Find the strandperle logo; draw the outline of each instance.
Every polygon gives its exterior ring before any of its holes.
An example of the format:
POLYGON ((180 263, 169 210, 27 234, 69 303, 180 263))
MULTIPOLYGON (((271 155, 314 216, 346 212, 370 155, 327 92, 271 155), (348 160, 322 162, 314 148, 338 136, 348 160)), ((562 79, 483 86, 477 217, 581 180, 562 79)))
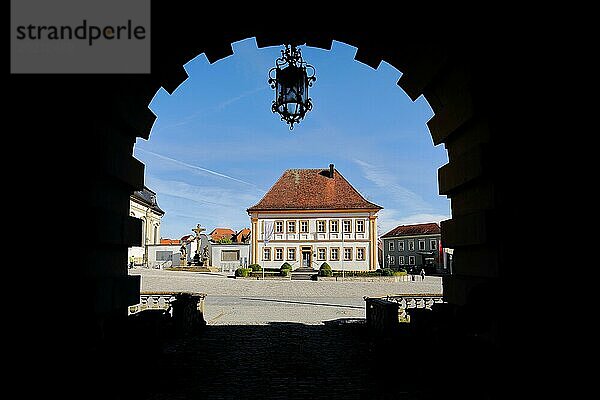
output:
POLYGON ((87 19, 84 19, 81 24, 75 27, 69 26, 41 26, 39 25, 17 26, 16 31, 16 40, 85 40, 91 47, 97 40, 142 40, 146 39, 146 27, 139 25, 134 25, 132 20, 128 20, 126 24, 122 25, 114 26, 107 25, 102 27, 90 24, 87 19))
POLYGON ((39 73, 90 73, 94 74, 119 73, 150 73, 150 43, 151 39, 150 18, 150 0, 11 0, 11 73, 16 74, 39 73))

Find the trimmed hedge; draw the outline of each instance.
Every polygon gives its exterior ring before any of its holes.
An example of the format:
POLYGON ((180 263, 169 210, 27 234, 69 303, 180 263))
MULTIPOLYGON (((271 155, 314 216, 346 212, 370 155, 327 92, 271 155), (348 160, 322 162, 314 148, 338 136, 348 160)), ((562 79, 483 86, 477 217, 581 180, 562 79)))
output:
POLYGON ((333 272, 329 264, 325 262, 321 264, 319 271, 319 276, 326 277, 328 277, 333 276, 333 272))
POLYGON ((258 264, 252 264, 247 267, 253 271, 253 272, 262 271, 262 267, 258 264))
POLYGON ((406 270, 402 269, 397 271, 387 268, 383 269, 378 269, 374 271, 350 270, 343 270, 345 271, 337 270, 333 271, 333 276, 341 276, 343 275, 347 277, 367 277, 390 276, 403 276, 407 274, 406 270))
POLYGON ((292 268, 292 266, 288 263, 286 262, 282 264, 280 268, 280 275, 283 276, 289 276, 291 272, 292 268))
POLYGON ((239 268, 235 270, 235 276, 238 277, 247 277, 249 274, 251 270, 250 268, 239 268))

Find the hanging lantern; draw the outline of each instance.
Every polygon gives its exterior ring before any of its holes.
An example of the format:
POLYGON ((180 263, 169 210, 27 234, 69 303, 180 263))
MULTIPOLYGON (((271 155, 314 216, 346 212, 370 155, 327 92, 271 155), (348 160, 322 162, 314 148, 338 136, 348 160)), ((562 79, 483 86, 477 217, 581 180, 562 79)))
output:
POLYGON ((286 45, 284 50, 281 51, 282 56, 276 60, 276 66, 269 71, 269 78, 268 82, 275 91, 275 99, 272 105, 272 111, 280 115, 282 120, 290 125, 290 130, 303 119, 306 113, 312 109, 312 102, 309 96, 309 89, 316 79, 315 74, 315 68, 302 60, 301 51, 294 45, 286 45), (307 75, 307 70, 311 70, 311 75, 307 75))

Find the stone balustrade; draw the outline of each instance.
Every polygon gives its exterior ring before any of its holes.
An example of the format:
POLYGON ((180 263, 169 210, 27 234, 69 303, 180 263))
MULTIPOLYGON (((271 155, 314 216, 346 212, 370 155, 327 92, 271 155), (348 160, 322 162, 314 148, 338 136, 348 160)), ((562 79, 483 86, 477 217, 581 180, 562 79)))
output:
POLYGON ((194 292, 141 292, 139 304, 129 306, 128 313, 131 316, 137 316, 153 310, 164 310, 169 315, 176 332, 191 332, 196 330, 201 327, 206 325, 204 318, 204 301, 207 294, 194 292))
POLYGON ((396 331, 401 321, 406 322, 410 322, 410 317, 406 311, 408 309, 427 309, 431 310, 432 306, 437 303, 443 303, 443 296, 440 294, 413 294, 409 295, 397 295, 374 298, 364 297, 366 304, 366 314, 367 326, 377 332, 383 333, 396 331))

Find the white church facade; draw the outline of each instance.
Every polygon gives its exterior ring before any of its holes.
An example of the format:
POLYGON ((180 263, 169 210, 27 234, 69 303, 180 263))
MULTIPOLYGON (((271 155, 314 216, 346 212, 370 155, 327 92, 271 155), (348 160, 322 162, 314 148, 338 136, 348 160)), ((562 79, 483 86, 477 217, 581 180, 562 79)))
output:
POLYGON ((149 255, 148 250, 149 246, 160 244, 160 229, 161 219, 165 213, 158 205, 155 192, 146 187, 141 190, 134 192, 130 197, 130 216, 138 218, 142 221, 142 241, 141 246, 130 247, 128 250, 128 262, 133 261, 134 266, 148 266, 149 255))

